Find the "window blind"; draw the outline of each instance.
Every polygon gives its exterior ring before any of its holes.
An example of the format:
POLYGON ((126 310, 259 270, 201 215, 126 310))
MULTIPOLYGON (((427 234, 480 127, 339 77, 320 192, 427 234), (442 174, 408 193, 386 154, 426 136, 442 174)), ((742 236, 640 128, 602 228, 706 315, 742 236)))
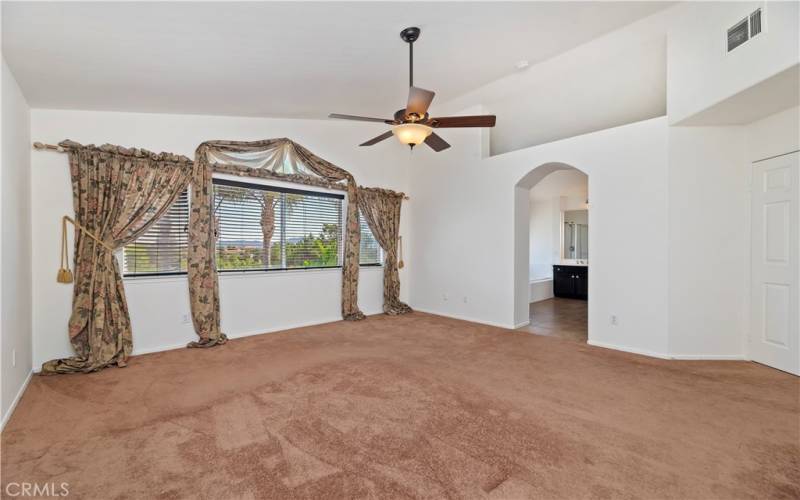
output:
POLYGON ((187 233, 189 212, 188 191, 183 191, 164 215, 133 243, 123 248, 123 275, 151 275, 178 274, 186 271, 187 255, 187 233))
POLYGON ((359 212, 359 219, 361 235, 360 250, 360 265, 381 265, 383 256, 381 247, 375 238, 362 214, 359 212))
POLYGON ((234 271, 336 267, 341 265, 341 251, 343 204, 344 196, 338 194, 308 191, 217 179, 215 183, 215 213, 218 221, 217 264, 218 271, 234 271))
MULTIPOLYGON (((215 235, 217 239, 217 269, 221 272, 340 267, 342 263, 343 240, 344 194, 302 190, 220 179, 214 179, 214 192, 213 205, 215 235)), ((163 217, 131 245, 125 247, 123 253, 123 275, 128 276, 151 276, 186 273, 189 208, 188 192, 184 191, 163 217)), ((360 265, 382 265, 383 252, 363 217, 359 216, 361 234, 360 265)))

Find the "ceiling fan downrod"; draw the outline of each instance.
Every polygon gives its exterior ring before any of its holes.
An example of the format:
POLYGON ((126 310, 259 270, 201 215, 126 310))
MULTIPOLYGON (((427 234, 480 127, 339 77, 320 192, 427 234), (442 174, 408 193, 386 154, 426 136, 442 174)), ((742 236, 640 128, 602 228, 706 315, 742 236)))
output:
POLYGON ((409 27, 401 30, 400 36, 405 42, 409 44, 409 87, 413 87, 413 44, 419 37, 421 30, 417 27, 409 27))

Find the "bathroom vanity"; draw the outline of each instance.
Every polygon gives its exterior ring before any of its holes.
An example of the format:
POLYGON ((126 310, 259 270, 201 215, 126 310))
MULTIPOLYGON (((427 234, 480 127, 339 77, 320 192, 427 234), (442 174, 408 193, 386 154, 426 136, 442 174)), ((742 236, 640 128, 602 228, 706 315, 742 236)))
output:
POLYGON ((588 265, 573 265, 557 264, 553 266, 553 292, 556 297, 588 300, 588 265))

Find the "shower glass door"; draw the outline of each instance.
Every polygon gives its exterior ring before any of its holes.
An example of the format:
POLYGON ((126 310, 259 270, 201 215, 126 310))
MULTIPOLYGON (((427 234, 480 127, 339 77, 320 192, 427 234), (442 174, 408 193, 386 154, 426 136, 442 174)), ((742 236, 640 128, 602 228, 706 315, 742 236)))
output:
POLYGON ((564 260, 577 260, 584 261, 588 260, 588 210, 564 211, 563 228, 563 248, 562 255, 564 260))

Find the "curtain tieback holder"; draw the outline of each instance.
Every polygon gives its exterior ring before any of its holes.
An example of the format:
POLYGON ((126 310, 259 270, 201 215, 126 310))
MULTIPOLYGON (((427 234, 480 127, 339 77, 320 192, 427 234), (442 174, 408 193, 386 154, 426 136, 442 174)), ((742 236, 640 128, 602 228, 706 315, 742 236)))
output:
POLYGON ((74 279, 73 273, 69 267, 69 263, 67 239, 67 222, 71 223, 76 229, 81 231, 98 243, 104 248, 113 253, 113 249, 99 239, 98 237, 71 218, 65 215, 62 219, 61 257, 61 264, 57 274, 57 282, 62 283, 72 283, 74 279))
POLYGON ((399 236, 398 238, 399 256, 399 260, 397 265, 398 269, 402 269, 404 267, 403 254, 402 236, 399 236))

